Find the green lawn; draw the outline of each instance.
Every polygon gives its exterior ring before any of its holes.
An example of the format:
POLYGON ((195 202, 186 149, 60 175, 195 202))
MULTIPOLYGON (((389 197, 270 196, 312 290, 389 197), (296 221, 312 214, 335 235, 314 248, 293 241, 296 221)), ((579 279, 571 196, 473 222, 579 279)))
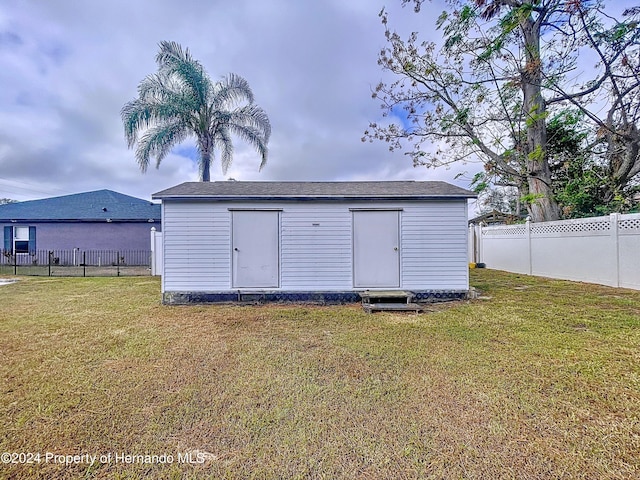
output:
POLYGON ((41 453, 28 465, 0 464, 0 478, 427 478, 530 479, 553 478, 623 479, 640 477, 640 292, 522 276, 487 270, 473 270, 471 283, 483 292, 481 300, 438 305, 425 314, 365 313, 356 305, 323 307, 308 305, 162 307, 158 278, 22 278, 18 283, 0 287, 0 452, 41 453), (98 455, 98 461, 64 465, 56 455, 98 455))

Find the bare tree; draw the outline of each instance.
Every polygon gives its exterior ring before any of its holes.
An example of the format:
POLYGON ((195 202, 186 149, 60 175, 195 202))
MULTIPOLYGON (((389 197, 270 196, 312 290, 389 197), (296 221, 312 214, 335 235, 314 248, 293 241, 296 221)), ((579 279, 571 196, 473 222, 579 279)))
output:
MULTIPOLYGON (((553 193, 553 181, 549 164, 546 122, 550 114, 571 107, 584 109, 592 122, 600 121, 601 132, 600 141, 611 147, 632 137, 637 130, 637 121, 625 124, 622 120, 638 101, 637 62, 630 60, 637 50, 637 10, 625 11, 626 21, 620 22, 605 15, 600 1, 562 0, 448 0, 449 10, 442 13, 435 24, 444 33, 441 47, 432 42, 420 42, 415 32, 406 41, 388 27, 388 15, 382 10, 381 15, 388 44, 380 53, 379 65, 398 76, 394 83, 379 83, 373 95, 381 100, 386 115, 401 116, 402 122, 382 125, 372 122, 363 139, 388 141, 392 150, 409 144, 414 165, 438 166, 462 160, 479 159, 484 163, 485 171, 503 185, 517 187, 534 221, 560 219, 561 212, 553 193), (594 52, 599 56, 599 64, 588 77, 579 73, 579 53, 594 52), (609 70, 619 62, 626 62, 627 74, 615 80, 626 85, 615 93, 613 79, 618 73, 609 70), (609 103, 613 111, 610 120, 600 119, 596 112, 602 110, 602 102, 609 103), (435 143, 439 147, 432 153, 422 147, 426 141, 435 143), (617 143, 607 140, 607 133, 617 139, 617 143)), ((622 165, 634 164, 632 147, 625 161, 617 160, 622 165)), ((402 0, 414 4, 416 12, 420 11, 423 0, 402 0)), ((627 171, 626 182, 636 174, 632 166, 627 171)))

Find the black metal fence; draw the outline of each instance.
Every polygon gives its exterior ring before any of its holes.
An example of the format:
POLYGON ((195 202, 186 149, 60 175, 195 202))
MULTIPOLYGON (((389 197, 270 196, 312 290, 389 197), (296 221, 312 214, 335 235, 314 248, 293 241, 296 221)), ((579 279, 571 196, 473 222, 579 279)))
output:
POLYGON ((125 276, 150 275, 151 250, 128 250, 124 251, 104 250, 88 250, 74 249, 72 250, 39 250, 27 253, 18 253, 2 250, 0 257, 0 273, 19 275, 50 276, 125 276))

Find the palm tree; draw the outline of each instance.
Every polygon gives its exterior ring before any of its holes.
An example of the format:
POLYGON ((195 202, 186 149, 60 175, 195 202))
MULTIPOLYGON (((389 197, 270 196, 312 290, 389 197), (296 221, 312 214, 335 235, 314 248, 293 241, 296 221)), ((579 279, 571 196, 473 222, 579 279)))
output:
POLYGON ((136 146, 136 159, 143 174, 147 169, 151 158, 156 158, 156 169, 163 159, 175 146, 191 136, 195 137, 199 154, 200 181, 210 181, 210 167, 215 150, 219 149, 222 170, 225 174, 232 161, 233 147, 231 135, 236 135, 253 146, 261 157, 260 170, 267 161, 267 145, 271 130, 269 119, 263 109, 254 104, 254 96, 246 80, 235 74, 229 74, 218 82, 213 82, 198 61, 193 59, 188 50, 176 43, 163 41, 156 57, 158 71, 142 80, 138 87, 138 97, 125 105, 121 111, 128 148, 136 146))

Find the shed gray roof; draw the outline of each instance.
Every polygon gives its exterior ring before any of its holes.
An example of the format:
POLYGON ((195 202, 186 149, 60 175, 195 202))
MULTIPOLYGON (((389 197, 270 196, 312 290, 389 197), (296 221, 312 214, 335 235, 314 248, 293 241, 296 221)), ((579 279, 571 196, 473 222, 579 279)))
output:
POLYGON ((347 200, 354 199, 394 199, 398 200, 472 198, 477 196, 472 192, 442 181, 379 181, 357 182, 265 182, 220 181, 216 182, 186 182, 151 195, 155 199, 200 199, 233 200, 285 200, 308 199, 347 200))
POLYGON ((5 204, 0 206, 0 221, 103 221, 107 219, 114 221, 145 221, 152 220, 159 221, 161 216, 161 205, 105 189, 101 190, 36 200, 5 204))

